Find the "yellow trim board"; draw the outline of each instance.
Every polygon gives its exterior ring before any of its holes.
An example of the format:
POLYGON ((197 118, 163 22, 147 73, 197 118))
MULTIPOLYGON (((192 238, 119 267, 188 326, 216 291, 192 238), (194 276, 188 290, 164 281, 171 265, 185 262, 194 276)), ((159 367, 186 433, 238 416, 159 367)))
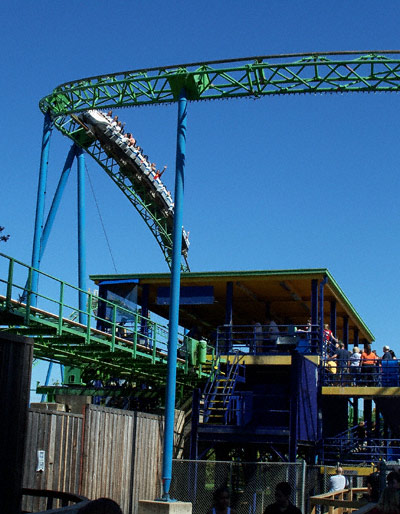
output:
MULTIPOLYGON (((349 474, 355 474, 358 476, 368 476, 375 471, 373 463, 371 465, 363 467, 359 466, 349 466, 341 465, 344 475, 349 474)), ((336 474, 336 466, 320 466, 320 473, 323 474, 325 473, 325 468, 329 475, 336 474)))
POLYGON ((350 386, 346 387, 336 386, 322 386, 322 395, 343 396, 352 396, 367 397, 390 396, 400 396, 400 387, 380 387, 358 386, 350 386))
MULTIPOLYGON (((291 365, 291 355, 253 355, 245 354, 240 357, 240 363, 248 365, 291 365)), ((306 356, 306 358, 312 362, 318 365, 319 361, 319 356, 315 355, 306 356)), ((236 359, 236 355, 224 355, 223 357, 227 362, 232 363, 236 359)))
MULTIPOLYGON (((255 355, 245 354, 241 356, 240 363, 248 365, 291 365, 291 355, 255 355)), ((231 355, 220 355, 219 358, 222 363, 232 362, 237 356, 231 355)), ((312 362, 317 365, 319 365, 320 359, 319 355, 306 355, 306 359, 312 362)), ((208 353, 207 358, 207 363, 212 362, 212 355, 208 353)))

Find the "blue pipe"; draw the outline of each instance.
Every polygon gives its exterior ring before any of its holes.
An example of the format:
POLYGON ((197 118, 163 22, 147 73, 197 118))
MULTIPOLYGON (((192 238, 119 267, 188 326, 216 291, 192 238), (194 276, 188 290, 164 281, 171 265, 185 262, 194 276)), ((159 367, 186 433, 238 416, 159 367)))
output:
MULTIPOLYGON (((66 159, 62 173, 53 199, 52 204, 45 223, 41 238, 39 254, 39 262, 42 259, 50 234, 56 215, 70 172, 75 156, 75 145, 72 145, 66 159)), ((22 301, 25 301, 27 296, 28 282, 27 280, 22 297, 22 301)))
MULTIPOLYGON (((47 386, 49 385, 50 378, 53 365, 53 362, 51 361, 50 360, 49 364, 44 385, 47 386)), ((45 392, 41 397, 41 402, 44 402, 46 398, 47 394, 45 392)))
POLYGON ((319 299, 320 304, 319 308, 320 324, 320 355, 323 355, 324 335, 324 287, 328 280, 328 276, 325 276, 323 280, 322 280, 320 284, 319 299))
MULTIPOLYGON (((47 112, 44 119, 44 124, 42 140, 42 144, 37 198, 34 233, 31 264, 34 269, 39 269, 40 265, 40 252, 41 240, 43 232, 43 226, 45 203, 45 199, 47 180, 48 161, 49 155, 50 139, 53 127, 53 123, 49 112, 47 112)), ((38 287, 38 273, 33 271, 32 276, 31 288, 32 292, 37 293, 38 287)), ((37 306, 37 294, 32 294, 30 302, 32 306, 37 306)))
POLYGON ((166 400, 164 439, 163 464, 162 472, 163 492, 162 500, 170 501, 169 491, 172 477, 172 465, 176 384, 176 371, 180 292, 180 269, 182 242, 183 199, 184 187, 184 176, 186 141, 187 100, 184 87, 180 93, 178 109, 177 144, 175 182, 175 202, 173 232, 172 261, 171 266, 171 284, 169 318, 168 360, 167 365, 166 400))
POLYGON ((86 292, 87 288, 86 281, 86 236, 85 227, 86 223, 85 202, 85 163, 84 154, 82 148, 76 146, 76 153, 78 161, 78 186, 77 190, 78 196, 78 272, 79 288, 84 291, 79 291, 79 322, 85 325, 87 324, 87 315, 85 314, 87 310, 87 296, 86 292))
POLYGON ((52 203, 47 217, 42 236, 41 240, 40 251, 40 259, 42 258, 44 251, 48 241, 49 237, 57 212, 59 206, 61 201, 62 196, 66 186, 73 163, 76 153, 76 148, 74 143, 70 149, 66 159, 52 203))

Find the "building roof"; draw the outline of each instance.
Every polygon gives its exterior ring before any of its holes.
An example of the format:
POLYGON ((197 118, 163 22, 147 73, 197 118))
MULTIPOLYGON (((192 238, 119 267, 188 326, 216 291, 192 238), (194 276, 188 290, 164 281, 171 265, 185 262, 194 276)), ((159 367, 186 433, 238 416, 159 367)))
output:
MULTIPOLYGON (((305 324, 310 315, 311 305, 311 280, 317 279, 319 283, 326 278, 327 282, 324 289, 324 323, 330 323, 330 302, 336 299, 337 323, 336 336, 342 338, 343 318, 347 316, 349 320, 350 342, 353 338, 352 330, 358 328, 360 341, 363 338, 370 342, 374 340, 374 336, 327 269, 318 269, 233 271, 219 271, 193 272, 181 274, 181 287, 213 286, 214 301, 212 305, 180 305, 180 324, 189 328, 196 320, 211 328, 225 324, 225 314, 226 282, 233 282, 233 325, 250 324, 252 320, 265 321, 266 306, 275 320, 282 324, 305 324)), ((94 275, 90 277, 96 284, 105 281, 127 281, 136 280, 139 285, 138 303, 141 303, 141 286, 147 284, 149 288, 149 306, 150 310, 168 319, 168 305, 157 305, 158 288, 169 286, 171 277, 170 273, 146 273, 148 274, 94 275)), ((120 283, 117 288, 131 287, 120 283)))

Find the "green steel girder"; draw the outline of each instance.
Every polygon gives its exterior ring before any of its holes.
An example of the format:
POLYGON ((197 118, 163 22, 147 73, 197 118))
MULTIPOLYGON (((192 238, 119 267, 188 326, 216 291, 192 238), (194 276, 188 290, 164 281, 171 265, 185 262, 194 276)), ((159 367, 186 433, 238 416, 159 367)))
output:
POLYGON ((260 56, 222 61, 206 62, 122 72, 80 79, 60 85, 40 101, 40 108, 44 113, 50 110, 60 130, 65 131, 57 117, 92 109, 101 109, 177 102, 180 89, 185 87, 189 101, 245 97, 259 97, 267 95, 303 93, 400 91, 400 51, 368 51, 366 52, 338 52, 260 56))
MULTIPOLYGON (((121 72, 81 79, 63 84, 55 88, 52 93, 41 99, 39 105, 43 113, 50 112, 56 128, 86 149, 108 174, 134 206, 150 229, 157 241, 169 266, 171 265, 172 240, 172 227, 158 210, 145 189, 139 190, 127 182, 127 177, 114 160, 104 152, 100 144, 91 141, 87 134, 77 130, 77 123, 74 114, 91 109, 108 109, 170 103, 178 101, 180 90, 185 87, 188 100, 197 101, 238 98, 259 98, 272 95, 361 92, 400 92, 400 51, 365 51, 361 52, 337 52, 259 56, 246 58, 188 64, 121 72)), ((181 265, 183 271, 190 271, 185 257, 181 265)))
MULTIPOLYGON (((155 200, 150 194, 144 182, 142 185, 135 183, 134 188, 129 176, 129 172, 121 167, 111 154, 107 153, 98 140, 89 137, 86 132, 77 121, 75 117, 69 117, 63 126, 67 134, 73 140, 87 152, 103 169, 124 194, 140 215, 151 231, 162 251, 165 259, 170 268, 172 257, 172 238, 173 220, 172 215, 168 218, 163 215, 161 209, 155 200)), ((186 256, 182 256, 181 268, 183 272, 189 271, 189 268, 186 256)))

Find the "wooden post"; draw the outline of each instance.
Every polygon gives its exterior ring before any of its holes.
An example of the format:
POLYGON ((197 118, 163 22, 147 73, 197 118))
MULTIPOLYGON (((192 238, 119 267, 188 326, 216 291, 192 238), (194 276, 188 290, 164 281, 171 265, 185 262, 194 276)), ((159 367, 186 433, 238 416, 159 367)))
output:
POLYGON ((1 332, 0 337, 0 453, 1 457, 0 466, 0 495, 3 514, 15 514, 21 512, 21 490, 22 486, 24 454, 27 426, 30 391, 31 371, 33 352, 33 340, 5 332, 1 332))

